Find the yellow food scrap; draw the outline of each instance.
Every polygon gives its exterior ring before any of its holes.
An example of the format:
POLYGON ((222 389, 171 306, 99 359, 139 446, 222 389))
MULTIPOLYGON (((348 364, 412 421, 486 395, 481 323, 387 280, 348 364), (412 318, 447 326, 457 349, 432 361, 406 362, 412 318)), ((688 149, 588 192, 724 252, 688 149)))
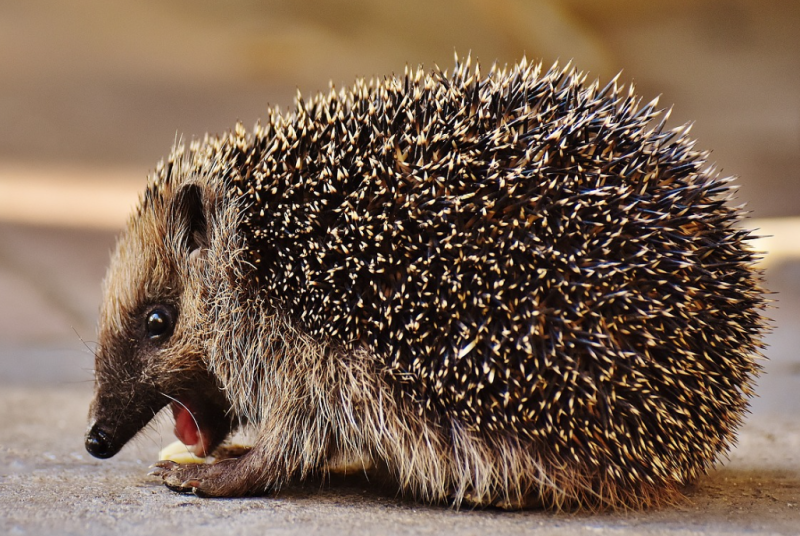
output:
POLYGON ((206 462, 206 458, 199 457, 193 454, 189 449, 189 447, 178 440, 168 445, 161 450, 158 455, 160 460, 167 460, 182 464, 189 463, 196 463, 201 464, 206 462))

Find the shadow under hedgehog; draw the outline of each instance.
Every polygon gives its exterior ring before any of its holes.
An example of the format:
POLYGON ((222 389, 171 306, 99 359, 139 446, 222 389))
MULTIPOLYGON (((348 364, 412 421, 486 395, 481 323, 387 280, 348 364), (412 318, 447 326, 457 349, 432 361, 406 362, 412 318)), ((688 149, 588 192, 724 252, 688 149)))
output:
POLYGON ((165 406, 172 404, 178 437, 200 456, 212 453, 240 426, 255 430, 254 446, 242 456, 208 464, 159 463, 156 472, 169 487, 208 496, 238 496, 275 491, 289 481, 328 471, 335 460, 355 459, 382 469, 402 492, 423 501, 511 508, 639 508, 671 502, 729 448, 748 405, 765 327, 763 290, 739 207, 730 207, 731 179, 719 177, 682 127, 666 130, 666 114, 613 81, 602 89, 577 71, 526 63, 482 75, 457 58, 453 73, 416 70, 302 100, 286 116, 275 110, 249 134, 240 124, 226 135, 178 145, 154 173, 116 248, 104 286, 87 451, 101 458, 113 456, 165 406))

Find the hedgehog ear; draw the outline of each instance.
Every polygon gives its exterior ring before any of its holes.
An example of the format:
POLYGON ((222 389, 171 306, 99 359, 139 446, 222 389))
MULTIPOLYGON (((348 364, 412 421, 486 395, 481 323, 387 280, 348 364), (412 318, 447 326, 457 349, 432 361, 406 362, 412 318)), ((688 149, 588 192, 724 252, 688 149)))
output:
POLYGON ((200 186, 193 184, 182 188, 176 196, 174 221, 177 229, 183 232, 182 244, 192 259, 202 256, 204 251, 209 247, 210 241, 208 233, 208 223, 205 210, 202 190, 200 186))

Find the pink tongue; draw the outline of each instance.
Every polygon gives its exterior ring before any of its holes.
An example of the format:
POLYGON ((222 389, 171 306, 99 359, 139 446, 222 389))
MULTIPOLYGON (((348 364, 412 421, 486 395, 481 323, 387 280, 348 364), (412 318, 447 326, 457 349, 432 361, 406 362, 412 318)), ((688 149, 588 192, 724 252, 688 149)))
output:
POLYGON ((185 403, 181 404, 173 401, 172 407, 175 423, 174 432, 180 441, 186 445, 192 447, 190 450, 196 455, 201 457, 206 456, 207 439, 198 427, 192 414, 192 408, 185 403))

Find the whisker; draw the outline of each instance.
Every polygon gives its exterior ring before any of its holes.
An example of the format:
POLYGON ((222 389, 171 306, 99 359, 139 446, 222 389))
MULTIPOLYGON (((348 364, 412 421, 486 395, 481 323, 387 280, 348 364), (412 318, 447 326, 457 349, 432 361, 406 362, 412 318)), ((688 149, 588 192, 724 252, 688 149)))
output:
POLYGON ((183 403, 180 400, 160 391, 158 393, 169 399, 183 407, 187 411, 191 417, 198 431, 200 430, 199 424, 195 417, 189 408, 183 403))
MULTIPOLYGON (((88 345, 86 340, 84 340, 75 328, 74 326, 70 326, 71 328, 78 338, 90 353, 96 358, 98 357, 96 350, 92 348, 88 345)), ((97 342, 93 341, 92 341, 95 346, 97 345, 97 342)))

